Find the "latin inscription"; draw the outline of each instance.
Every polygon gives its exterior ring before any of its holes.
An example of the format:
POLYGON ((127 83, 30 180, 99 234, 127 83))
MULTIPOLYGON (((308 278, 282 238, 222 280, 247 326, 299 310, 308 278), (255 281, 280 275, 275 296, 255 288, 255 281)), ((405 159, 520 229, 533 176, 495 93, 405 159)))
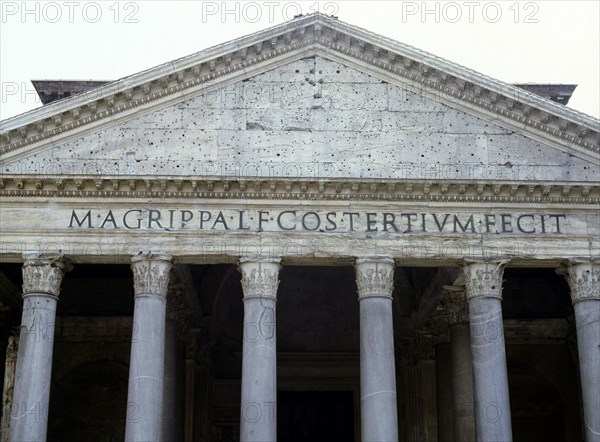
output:
POLYGON ((185 230, 218 231, 279 232, 296 231, 330 233, 361 232, 369 234, 385 233, 393 234, 442 233, 478 234, 558 234, 565 233, 568 217, 564 214, 467 213, 393 212, 326 211, 317 211, 290 209, 286 210, 250 210, 246 209, 200 210, 130 208, 126 210, 117 210, 73 209, 67 227, 75 229, 138 230, 178 231, 185 230))

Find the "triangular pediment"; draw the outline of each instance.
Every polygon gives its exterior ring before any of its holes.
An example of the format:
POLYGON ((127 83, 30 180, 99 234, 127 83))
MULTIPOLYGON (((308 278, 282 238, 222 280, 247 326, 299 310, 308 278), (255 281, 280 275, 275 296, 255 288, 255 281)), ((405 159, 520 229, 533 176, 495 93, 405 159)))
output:
POLYGON ((241 191, 252 181, 257 190, 265 178, 329 181, 335 190, 362 185, 342 183, 363 180, 373 190, 383 182, 392 190, 398 181, 409 194, 418 181, 419 193, 430 194, 429 182, 439 182, 435 190, 443 195, 451 184, 457 193, 525 195, 569 195, 575 187, 579 195, 588 196, 598 174, 598 120, 390 40, 317 13, 193 55, 2 122, 3 176, 10 178, 12 174, 72 178, 76 182, 96 177, 95 188, 120 188, 119 179, 131 174, 130 187, 134 190, 136 179, 163 179, 162 189, 199 185, 195 180, 220 182, 222 189, 230 188, 229 180, 236 180, 241 191), (529 188, 518 188, 529 181, 529 188))

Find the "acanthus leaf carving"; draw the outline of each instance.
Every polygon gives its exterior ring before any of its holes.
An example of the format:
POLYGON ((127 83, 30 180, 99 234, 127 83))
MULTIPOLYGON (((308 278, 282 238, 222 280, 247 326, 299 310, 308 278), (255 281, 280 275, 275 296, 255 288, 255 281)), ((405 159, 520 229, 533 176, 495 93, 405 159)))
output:
POLYGON ((383 258, 358 258, 355 266, 356 276, 356 281, 358 289, 359 300, 369 297, 392 297, 394 281, 394 262, 392 258, 385 257, 383 258))
POLYGON ((442 296, 440 299, 440 306, 444 311, 447 321, 450 326, 469 322, 468 305, 465 286, 445 286, 442 296))
POLYGON ((167 254, 141 253, 130 258, 132 262, 131 267, 133 275, 135 296, 155 296, 166 297, 170 273, 173 257, 167 254))
POLYGON ((279 262, 279 258, 267 260, 256 259, 255 261, 249 258, 242 258, 240 261, 239 270, 241 273, 241 283, 244 295, 244 299, 249 298, 276 298, 279 281, 279 270, 280 266, 279 262))
POLYGON ((500 260, 496 261, 488 260, 482 260, 480 261, 470 261, 465 263, 464 268, 464 272, 467 292, 467 296, 469 300, 476 297, 495 298, 501 299, 502 295, 502 281, 504 268, 507 262, 506 260, 500 260))
POLYGON ((566 277, 570 288, 572 301, 573 303, 585 300, 600 300, 600 263, 595 263, 590 260, 586 261, 581 260, 569 261, 566 277))
POLYGON ((23 296, 43 294, 58 298, 64 273, 70 270, 70 263, 66 261, 62 255, 41 255, 35 254, 24 254, 25 261, 22 268, 23 282, 23 296))

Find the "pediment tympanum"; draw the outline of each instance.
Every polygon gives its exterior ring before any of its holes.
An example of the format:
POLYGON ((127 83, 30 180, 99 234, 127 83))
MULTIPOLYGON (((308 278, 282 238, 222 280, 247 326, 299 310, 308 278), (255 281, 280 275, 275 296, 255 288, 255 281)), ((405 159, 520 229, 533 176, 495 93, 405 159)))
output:
POLYGON ((503 254, 526 253, 525 259, 552 259, 567 238, 577 256, 588 253, 597 230, 598 214, 590 210, 599 200, 598 120, 388 39, 316 14, 210 49, 2 122, 0 195, 5 196, 3 223, 23 219, 14 238, 31 238, 40 226, 50 226, 61 239, 70 234, 78 247, 92 234, 113 244, 118 235, 127 245, 133 231, 154 231, 165 248, 196 257, 198 244, 184 240, 188 235, 229 233, 222 250, 210 251, 222 257, 240 256, 237 241, 253 243, 256 233, 297 236, 302 256, 315 256, 315 247, 328 256, 352 256, 357 246, 377 250, 382 244, 396 256, 404 256, 406 246, 425 247, 428 258, 439 256, 442 236, 452 244, 451 260, 464 256, 464 247, 480 247, 480 236, 502 239, 503 254), (345 240, 306 242, 307 235, 339 234, 345 240), (539 238, 561 237, 544 243, 544 252, 536 256, 539 238), (346 242, 350 239, 374 238, 370 243, 346 242), (527 238, 522 244, 512 239, 527 238))

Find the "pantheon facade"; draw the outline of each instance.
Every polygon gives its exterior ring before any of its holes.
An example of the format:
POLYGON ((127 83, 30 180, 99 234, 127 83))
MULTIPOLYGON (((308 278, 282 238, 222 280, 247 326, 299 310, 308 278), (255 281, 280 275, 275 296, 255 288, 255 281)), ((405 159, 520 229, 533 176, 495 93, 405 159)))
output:
POLYGON ((56 88, 54 101, 0 124, 0 350, 3 360, 2 441, 366 441, 600 441, 600 186, 599 121, 525 88, 506 84, 414 48, 321 14, 312 14, 119 80, 78 91, 56 88))

